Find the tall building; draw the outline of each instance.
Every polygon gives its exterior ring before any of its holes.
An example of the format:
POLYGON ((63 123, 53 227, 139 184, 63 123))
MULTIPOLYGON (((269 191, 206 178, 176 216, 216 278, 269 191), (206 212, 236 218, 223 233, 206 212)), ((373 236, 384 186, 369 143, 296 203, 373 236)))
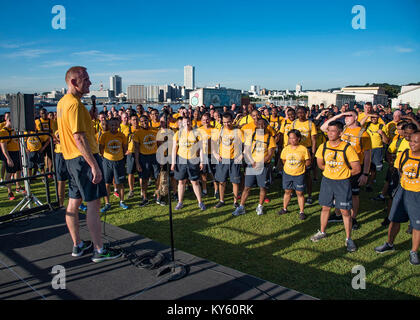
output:
POLYGON ((251 85, 250 92, 257 93, 258 93, 258 86, 255 85, 251 85))
POLYGON ((110 77, 110 90, 113 90, 115 94, 115 96, 119 95, 122 91, 122 79, 120 76, 116 75, 110 77))
POLYGON ((151 86, 147 86, 147 91, 146 89, 147 97, 147 101, 152 102, 160 102, 160 89, 158 85, 149 85, 151 86))
POLYGON ((188 66, 184 66, 184 85, 186 89, 195 89, 195 68, 194 66, 186 65, 188 66))
POLYGON ((127 101, 130 103, 142 103, 146 102, 147 98, 147 88, 143 85, 129 85, 127 88, 127 101))

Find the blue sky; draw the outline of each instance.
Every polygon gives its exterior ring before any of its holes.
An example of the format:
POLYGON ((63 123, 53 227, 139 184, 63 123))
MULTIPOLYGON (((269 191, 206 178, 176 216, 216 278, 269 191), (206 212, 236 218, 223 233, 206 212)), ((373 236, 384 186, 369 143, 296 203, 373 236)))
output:
POLYGON ((108 88, 110 75, 117 74, 123 77, 123 89, 132 84, 183 84, 183 66, 188 64, 196 66, 196 80, 198 87, 219 84, 232 88, 247 89, 252 85, 274 89, 294 89, 297 82, 305 89, 321 89, 376 82, 403 84, 420 81, 420 0, 351 1, 347 0, 333 1, 249 1, 217 0, 209 2, 197 1, 115 1, 77 0, 31 1, 2 1, 0 9, 0 93, 21 91, 26 92, 48 91, 65 87, 64 74, 71 65, 87 66, 93 84, 91 89, 98 89, 101 81, 108 88), (57 3, 66 9, 66 30, 53 30, 51 23, 55 15, 50 11, 57 3), (352 28, 354 5, 363 5, 366 10, 366 30, 356 30, 352 28))

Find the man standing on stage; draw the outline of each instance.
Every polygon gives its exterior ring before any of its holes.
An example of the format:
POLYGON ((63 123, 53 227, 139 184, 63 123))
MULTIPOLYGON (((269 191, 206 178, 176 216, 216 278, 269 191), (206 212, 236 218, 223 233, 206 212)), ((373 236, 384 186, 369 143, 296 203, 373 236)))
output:
POLYGON ((99 147, 95 137, 95 132, 89 112, 80 100, 84 94, 89 93, 90 81, 85 67, 72 67, 67 71, 65 79, 68 86, 68 92, 59 102, 57 106, 58 129, 63 156, 65 160, 69 175, 69 199, 66 214, 66 222, 73 241, 73 249, 72 256, 80 256, 94 244, 93 262, 99 262, 120 257, 122 253, 109 247, 104 248, 101 236, 101 228, 99 212, 100 204, 100 198, 107 195, 103 175, 102 163, 99 153, 99 147), (87 205, 87 225, 93 241, 81 241, 79 233, 79 214, 78 209, 83 200, 87 205))

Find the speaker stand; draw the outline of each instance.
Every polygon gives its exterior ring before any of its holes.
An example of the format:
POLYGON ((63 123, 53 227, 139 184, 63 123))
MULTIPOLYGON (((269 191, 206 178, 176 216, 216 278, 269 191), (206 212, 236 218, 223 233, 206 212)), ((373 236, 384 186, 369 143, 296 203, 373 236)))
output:
MULTIPOLYGON (((34 206, 39 206, 43 205, 39 199, 34 195, 31 192, 31 190, 30 185, 28 180, 25 180, 24 183, 26 194, 25 196, 19 203, 9 214, 11 214, 18 210, 21 211, 27 207, 32 208, 32 204, 36 205, 34 206)), ((21 154, 22 164, 23 177, 28 177, 28 161, 26 151, 24 138, 22 137, 23 138, 19 138, 19 142, 21 154)), ((24 134, 24 132, 20 132, 19 134, 24 134)), ((46 179, 46 177, 43 178, 46 179)))

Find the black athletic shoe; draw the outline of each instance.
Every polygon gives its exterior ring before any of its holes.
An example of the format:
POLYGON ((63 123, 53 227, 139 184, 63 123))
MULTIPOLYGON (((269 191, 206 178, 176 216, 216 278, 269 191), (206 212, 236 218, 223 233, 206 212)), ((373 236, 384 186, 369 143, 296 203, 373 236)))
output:
POLYGON ((99 252, 95 251, 93 256, 91 260, 95 263, 118 258, 122 256, 122 252, 120 250, 116 250, 111 248, 104 248, 102 253, 97 253, 99 252))
POLYGON ((415 265, 420 265, 420 261, 418 255, 418 253, 416 252, 410 251, 409 260, 410 264, 415 265))
POLYGON ((331 222, 341 222, 343 221, 342 216, 342 215, 339 216, 334 213, 335 214, 330 215, 329 219, 328 220, 329 224, 331 222))
POLYGON ((277 212, 279 216, 280 215, 283 215, 288 213, 289 212, 285 209, 283 208, 277 212))
POLYGON ((354 230, 358 230, 360 228, 360 224, 358 223, 356 219, 353 218, 352 221, 352 229, 354 230))
POLYGON ((241 205, 237 202, 235 202, 233 205, 234 208, 237 208, 241 205))
POLYGON ((148 199, 143 199, 141 203, 139 205, 140 207, 144 207, 144 206, 148 205, 149 202, 148 199))
POLYGON ((215 208, 219 208, 225 205, 225 203, 221 201, 220 201, 213 207, 215 208))
POLYGON ((390 219, 389 221, 388 217, 385 217, 385 218, 381 223, 382 226, 387 227, 390 223, 390 219))
POLYGON ((370 200, 379 201, 384 202, 386 200, 384 196, 381 194, 380 194, 375 197, 371 197, 370 200))
POLYGON ((72 256, 74 257, 78 257, 83 255, 85 251, 89 250, 92 246, 92 242, 90 241, 83 241, 83 246, 80 248, 79 246, 75 246, 73 247, 72 256))
POLYGON ((395 250, 394 246, 390 246, 386 241, 385 244, 382 245, 375 248, 374 250, 378 253, 383 253, 389 251, 393 251, 395 250))
POLYGON ((301 220, 305 220, 306 219, 306 215, 302 212, 300 212, 299 215, 299 219, 301 220))

